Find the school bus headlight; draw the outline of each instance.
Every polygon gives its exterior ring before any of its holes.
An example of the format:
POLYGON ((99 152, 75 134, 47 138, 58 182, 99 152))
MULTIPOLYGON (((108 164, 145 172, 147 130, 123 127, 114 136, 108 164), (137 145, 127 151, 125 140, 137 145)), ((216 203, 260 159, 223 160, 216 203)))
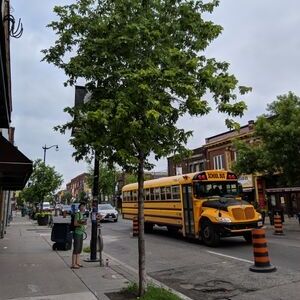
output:
POLYGON ((230 218, 222 217, 216 217, 217 221, 223 223, 231 223, 232 222, 230 218))

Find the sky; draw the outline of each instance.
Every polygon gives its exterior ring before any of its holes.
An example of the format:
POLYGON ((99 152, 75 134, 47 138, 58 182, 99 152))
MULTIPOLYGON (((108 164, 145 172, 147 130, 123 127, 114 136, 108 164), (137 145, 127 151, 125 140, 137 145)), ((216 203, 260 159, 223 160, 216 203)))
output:
MULTIPOLYGON (((214 57, 218 60, 230 62, 230 71, 239 79, 239 84, 253 87, 252 92, 241 98, 247 103, 248 109, 242 118, 236 120, 242 125, 266 112, 267 104, 275 100, 277 96, 292 91, 300 96, 300 37, 299 33, 300 23, 300 0, 221 0, 220 4, 209 18, 223 27, 223 32, 208 48, 205 54, 209 57, 214 57)), ((59 145, 59 151, 55 151, 55 146, 46 152, 46 163, 52 166, 64 177, 64 186, 72 178, 87 170, 87 166, 85 162, 76 163, 72 157, 73 148, 68 143, 70 134, 63 135, 53 130, 54 126, 64 124, 68 119, 68 114, 64 113, 63 109, 74 104, 75 87, 64 87, 63 82, 67 79, 63 71, 45 62, 40 62, 43 56, 41 50, 51 47, 55 40, 55 35, 46 25, 56 18, 53 12, 54 5, 63 5, 73 3, 66 0, 11 0, 14 18, 22 18, 24 30, 22 37, 18 39, 11 38, 12 95, 13 101, 12 126, 16 127, 15 138, 15 143, 22 152, 32 160, 43 157, 43 146, 59 145)), ((228 130, 224 123, 226 116, 218 113, 213 110, 209 115, 199 118, 184 117, 178 122, 178 126, 187 130, 193 130, 194 134, 189 140, 187 146, 191 149, 202 146, 205 142, 205 138, 228 130)), ((152 162, 156 164, 154 171, 167 171, 167 159, 152 162)))

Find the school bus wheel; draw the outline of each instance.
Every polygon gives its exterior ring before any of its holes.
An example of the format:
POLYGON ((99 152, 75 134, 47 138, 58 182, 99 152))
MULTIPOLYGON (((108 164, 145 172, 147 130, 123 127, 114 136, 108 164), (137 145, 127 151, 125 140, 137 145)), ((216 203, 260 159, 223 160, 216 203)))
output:
POLYGON ((213 224, 207 219, 204 219, 201 223, 201 238, 205 245, 212 247, 214 247, 218 245, 220 241, 220 236, 216 231, 213 224))
POLYGON ((147 233, 151 233, 153 232, 153 228, 154 224, 149 222, 145 222, 144 225, 144 232, 147 233))
POLYGON ((179 229, 178 227, 174 226, 167 226, 168 232, 172 235, 176 235, 178 233, 179 229))
POLYGON ((252 234, 250 230, 249 232, 245 232, 243 235, 244 238, 247 243, 251 244, 252 242, 252 234))

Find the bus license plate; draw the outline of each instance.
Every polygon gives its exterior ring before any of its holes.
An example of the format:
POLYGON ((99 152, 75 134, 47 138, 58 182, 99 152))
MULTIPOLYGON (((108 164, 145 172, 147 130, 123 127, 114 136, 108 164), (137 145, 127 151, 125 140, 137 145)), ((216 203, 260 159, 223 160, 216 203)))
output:
POLYGON ((257 226, 260 227, 263 225, 262 221, 258 221, 257 226))

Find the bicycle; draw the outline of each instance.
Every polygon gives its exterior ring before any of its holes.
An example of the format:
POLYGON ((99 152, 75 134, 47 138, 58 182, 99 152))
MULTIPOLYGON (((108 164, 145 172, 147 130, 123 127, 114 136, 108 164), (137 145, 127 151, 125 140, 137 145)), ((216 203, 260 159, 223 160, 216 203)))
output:
POLYGON ((83 234, 83 240, 87 239, 87 233, 85 231, 83 234))

